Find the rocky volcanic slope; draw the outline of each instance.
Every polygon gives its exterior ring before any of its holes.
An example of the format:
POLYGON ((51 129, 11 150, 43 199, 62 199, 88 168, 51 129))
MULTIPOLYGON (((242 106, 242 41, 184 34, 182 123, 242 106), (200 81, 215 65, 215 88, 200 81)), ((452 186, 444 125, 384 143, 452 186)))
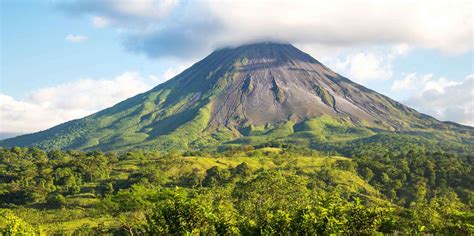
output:
POLYGON ((343 129, 344 134, 353 132, 352 136, 360 134, 365 137, 380 131, 395 131, 407 133, 418 134, 422 131, 437 130, 448 133, 458 141, 463 142, 465 136, 470 140, 474 133, 473 128, 450 123, 445 123, 423 114, 349 80, 332 71, 310 56, 291 45, 274 43, 262 43, 241 46, 236 48, 227 48, 216 51, 172 79, 147 92, 128 99, 114 106, 84 118, 67 122, 47 130, 2 141, 1 146, 36 146, 48 149, 97 149, 106 150, 140 148, 164 149, 196 147, 220 144, 248 137, 261 136, 260 142, 283 137, 293 137, 296 133, 306 131, 316 132, 321 131, 321 126, 343 129))

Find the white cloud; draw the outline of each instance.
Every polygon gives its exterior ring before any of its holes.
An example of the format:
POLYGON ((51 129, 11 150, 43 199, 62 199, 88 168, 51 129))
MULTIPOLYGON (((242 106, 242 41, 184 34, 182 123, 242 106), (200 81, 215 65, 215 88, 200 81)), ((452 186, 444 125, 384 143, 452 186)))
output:
POLYGON ((127 26, 140 27, 146 24, 154 24, 159 20, 169 15, 173 9, 177 6, 179 0, 116 0, 112 1, 108 0, 71 0, 73 1, 59 3, 59 6, 63 9, 73 14, 83 15, 82 14, 92 16, 92 24, 96 27, 105 27, 110 25, 114 25, 122 27, 123 25, 127 26))
POLYGON ((432 78, 433 74, 428 74, 421 77, 423 78, 418 78, 418 77, 416 73, 413 73, 406 75, 403 79, 399 80, 395 80, 393 84, 392 85, 391 89, 395 91, 411 91, 419 89, 420 85, 422 85, 422 81, 424 81, 432 78))
POLYGON ((445 78, 436 78, 431 74, 419 76, 415 73, 411 73, 401 80, 394 81, 392 89, 396 91, 403 91, 412 93, 406 103, 419 111, 433 116, 441 120, 447 120, 456 122, 467 125, 474 126, 474 75, 469 75, 459 82, 449 80, 445 78))
POLYGON ((394 45, 391 50, 390 57, 395 57, 405 55, 411 50, 411 48, 408 44, 402 43, 400 44, 394 45))
POLYGON ((0 134, 5 133, 27 133, 42 130, 72 119, 80 118, 115 104, 127 98, 148 90, 155 85, 157 81, 157 77, 153 76, 146 78, 135 72, 126 72, 113 79, 82 79, 74 82, 62 84, 57 86, 40 89, 29 94, 25 99, 17 100, 10 96, 4 94, 0 94, 0 134))
POLYGON ((402 79, 393 81, 392 90, 397 91, 414 91, 423 93, 424 92, 432 90, 440 93, 444 93, 446 88, 462 84, 463 82, 451 81, 443 77, 436 79, 434 78, 433 74, 426 74, 422 76, 419 76, 415 73, 411 73, 407 75, 402 79))
POLYGON ((111 22, 107 18, 95 16, 95 17, 92 18, 92 23, 94 27, 99 28, 104 28, 110 26, 111 22))
POLYGON ((383 58, 373 54, 367 54, 359 53, 349 58, 350 62, 350 73, 355 79, 364 80, 369 80, 380 79, 382 80, 391 78, 392 74, 392 69, 390 64, 386 63, 383 58))
POLYGON ((91 15, 111 20, 115 26, 124 30, 128 49, 155 57, 175 55, 186 57, 193 53, 204 52, 225 45, 233 45, 256 41, 269 40, 283 41, 296 44, 319 45, 327 47, 358 47, 374 45, 403 45, 397 53, 401 53, 408 48, 414 47, 431 48, 450 53, 464 53, 473 49, 472 1, 466 0, 455 1, 443 0, 422 0, 414 2, 410 0, 393 0, 381 1, 365 0, 355 1, 333 0, 311 0, 211 1, 163 1, 153 0, 131 1, 124 0, 114 1, 102 0, 96 1, 86 0, 84 1, 74 1, 63 4, 64 8, 75 14, 91 15))
MULTIPOLYGON (((373 81, 382 81, 391 79, 394 73, 393 64, 395 60, 408 54, 412 48, 408 45, 404 43, 387 46, 383 46, 379 47, 375 46, 371 47, 354 48, 347 50, 342 50, 339 48, 331 48, 332 53, 328 52, 323 49, 315 50, 308 50, 312 54, 321 59, 322 62, 335 71, 359 83, 366 85, 373 81)), ((308 49, 312 49, 310 45, 308 49)), ((305 46, 302 47, 306 50, 305 46)))
POLYGON ((191 63, 182 63, 172 67, 168 68, 163 74, 163 78, 166 80, 168 80, 174 77, 186 69, 191 66, 191 63))
POLYGON ((79 35, 69 34, 65 36, 65 40, 71 42, 75 43, 79 43, 84 41, 88 39, 88 37, 84 35, 79 35))
MULTIPOLYGON (((355 48, 351 50, 343 50, 342 53, 336 49, 336 53, 328 54, 320 58, 322 62, 335 71, 359 83, 366 85, 372 81, 382 81, 391 79, 394 73, 393 68, 393 61, 402 56, 406 55, 411 49, 407 44, 398 44, 390 47, 379 47, 359 48, 355 48)), ((314 53, 318 55, 319 51, 314 53)))

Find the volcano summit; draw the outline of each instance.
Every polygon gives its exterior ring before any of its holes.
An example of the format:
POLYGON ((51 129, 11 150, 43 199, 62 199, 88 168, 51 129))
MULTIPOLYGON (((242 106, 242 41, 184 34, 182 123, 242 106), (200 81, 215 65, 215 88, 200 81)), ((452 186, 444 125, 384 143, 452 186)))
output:
POLYGON ((472 142, 473 128, 451 123, 442 122, 414 110, 385 96, 364 87, 334 72, 307 54, 289 44, 271 43, 258 43, 217 50, 175 77, 147 92, 135 96, 106 109, 81 119, 70 121, 44 131, 8 139, 1 142, 1 146, 36 146, 47 149, 118 150, 126 150, 135 148, 162 149, 181 149, 205 147, 210 145, 255 144, 278 141, 283 141, 316 147, 323 142, 336 141, 345 141, 371 137, 377 134, 394 132, 422 136, 433 140, 446 139, 446 133, 450 134, 448 140, 465 143, 472 142))

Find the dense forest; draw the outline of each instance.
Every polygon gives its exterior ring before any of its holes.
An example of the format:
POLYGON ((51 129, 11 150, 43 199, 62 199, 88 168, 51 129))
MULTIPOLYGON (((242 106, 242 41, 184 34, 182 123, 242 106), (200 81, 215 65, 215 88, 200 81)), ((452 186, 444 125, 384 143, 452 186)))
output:
POLYGON ((36 148, 0 148, 0 232, 6 235, 17 234, 120 234, 124 235, 163 234, 181 235, 185 234, 232 235, 291 234, 312 235, 343 234, 360 235, 379 233, 437 233, 467 235, 474 233, 474 186, 473 159, 470 155, 438 152, 431 152, 423 148, 400 149, 396 154, 381 153, 367 145, 365 152, 354 152, 350 159, 330 153, 283 145, 274 145, 270 147, 243 146, 222 150, 185 152, 171 151, 166 153, 133 151, 124 153, 107 152, 54 151, 46 152, 36 148))

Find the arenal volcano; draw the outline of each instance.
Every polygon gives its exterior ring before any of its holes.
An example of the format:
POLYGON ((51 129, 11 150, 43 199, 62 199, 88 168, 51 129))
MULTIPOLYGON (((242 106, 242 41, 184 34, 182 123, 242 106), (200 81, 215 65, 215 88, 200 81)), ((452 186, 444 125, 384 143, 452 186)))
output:
POLYGON ((328 139, 338 137, 342 140, 351 140, 374 135, 381 132, 394 132, 421 135, 427 137, 438 137, 436 132, 449 133, 452 140, 461 142, 472 141, 474 128, 439 121, 356 83, 334 72, 309 55, 289 44, 271 43, 258 43, 232 48, 226 48, 215 51, 177 76, 147 92, 135 96, 106 109, 81 119, 70 121, 44 131, 8 139, 1 142, 0 146, 36 146, 47 149, 122 150, 137 148, 168 150, 174 148, 181 149, 205 147, 211 145, 227 145, 243 143, 260 143, 282 140, 290 142, 315 143, 315 139, 328 139))

